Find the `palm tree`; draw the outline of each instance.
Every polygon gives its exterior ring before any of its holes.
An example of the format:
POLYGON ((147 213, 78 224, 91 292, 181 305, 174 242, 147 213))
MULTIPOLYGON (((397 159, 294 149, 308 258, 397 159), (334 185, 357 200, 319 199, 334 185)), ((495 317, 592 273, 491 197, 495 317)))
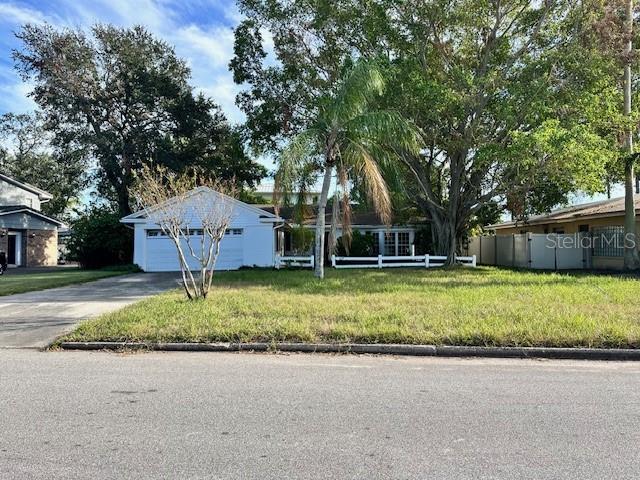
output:
POLYGON ((374 103, 384 92, 385 84, 382 74, 374 62, 359 60, 348 72, 332 94, 321 99, 315 116, 308 129, 295 136, 283 152, 275 178, 276 192, 289 192, 309 185, 309 172, 323 176, 321 194, 319 198, 315 236, 315 276, 324 278, 325 226, 325 214, 334 173, 336 177, 336 187, 334 196, 330 248, 333 248, 338 218, 342 224, 343 236, 347 241, 350 237, 350 187, 355 180, 364 188, 364 192, 382 221, 389 225, 391 218, 391 202, 388 186, 382 173, 385 168, 399 163, 400 152, 420 152, 420 140, 416 129, 398 113, 386 110, 373 110, 374 103))

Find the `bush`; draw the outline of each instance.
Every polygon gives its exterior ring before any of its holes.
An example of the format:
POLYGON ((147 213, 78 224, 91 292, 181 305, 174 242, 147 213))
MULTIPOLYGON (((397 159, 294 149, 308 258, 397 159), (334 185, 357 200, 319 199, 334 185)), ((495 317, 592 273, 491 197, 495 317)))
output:
POLYGON ((307 253, 312 250, 314 242, 315 232, 314 230, 303 227, 294 227, 291 231, 291 250, 296 254, 302 255, 307 253))
POLYGON ((375 247, 377 240, 376 236, 364 234, 356 230, 352 234, 351 242, 347 253, 347 249, 343 242, 343 237, 340 237, 337 242, 337 256, 369 257, 375 255, 375 247))
POLYGON ((90 207, 76 220, 72 224, 72 232, 68 243, 69 259, 76 261, 84 268, 94 269, 117 265, 126 265, 132 263, 133 245, 133 230, 120 223, 120 215, 108 207, 95 205, 90 207))

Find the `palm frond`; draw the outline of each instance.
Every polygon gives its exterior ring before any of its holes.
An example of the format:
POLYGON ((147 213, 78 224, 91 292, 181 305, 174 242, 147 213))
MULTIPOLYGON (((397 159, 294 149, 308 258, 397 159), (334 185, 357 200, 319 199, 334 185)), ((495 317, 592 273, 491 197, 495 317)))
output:
POLYGON ((320 152, 318 149, 318 132, 311 129, 303 132, 294 137, 280 155, 278 166, 274 178, 274 191, 273 202, 277 214, 281 205, 291 204, 291 195, 303 185, 309 181, 310 172, 315 170, 309 166, 317 162, 320 152))
POLYGON ((404 151, 418 155, 423 146, 423 141, 419 130, 410 122, 397 112, 385 110, 387 111, 368 112, 357 116, 351 119, 345 126, 346 135, 353 141, 357 143, 368 143, 373 142, 386 148, 400 151, 404 151))
POLYGON ((376 212, 380 218, 385 224, 390 225, 392 218, 392 208, 390 195, 387 184, 375 159, 363 144, 360 143, 350 142, 342 153, 342 158, 351 166, 354 175, 360 178, 365 188, 365 192, 367 197, 371 202, 376 212))
POLYGON ((344 79, 331 102, 327 107, 323 115, 330 124, 342 124, 367 111, 375 99, 383 94, 385 87, 385 81, 379 67, 374 61, 361 59, 351 68, 344 79))

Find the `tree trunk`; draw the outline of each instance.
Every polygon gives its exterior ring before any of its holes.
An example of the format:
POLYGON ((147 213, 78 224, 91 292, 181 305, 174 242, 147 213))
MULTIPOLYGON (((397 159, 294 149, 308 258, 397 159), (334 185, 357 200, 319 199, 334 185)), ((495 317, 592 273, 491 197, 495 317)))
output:
MULTIPOLYGON (((637 270, 640 266, 640 259, 638 253, 638 248, 636 242, 636 223, 634 189, 633 142, 633 132, 630 127, 625 133, 625 147, 628 154, 625 158, 625 213, 624 230, 625 234, 624 239, 624 266, 625 270, 637 270)), ((629 119, 631 115, 631 96, 632 92, 631 61, 633 25, 633 0, 627 0, 626 6, 625 30, 628 35, 628 40, 625 45, 624 51, 625 55, 624 80, 624 115, 629 119)))
POLYGON ((316 225, 315 240, 315 276, 321 279, 325 278, 324 277, 325 236, 325 214, 328 197, 328 194, 332 178, 333 166, 329 164, 326 165, 321 194, 318 203, 318 209, 316 225))

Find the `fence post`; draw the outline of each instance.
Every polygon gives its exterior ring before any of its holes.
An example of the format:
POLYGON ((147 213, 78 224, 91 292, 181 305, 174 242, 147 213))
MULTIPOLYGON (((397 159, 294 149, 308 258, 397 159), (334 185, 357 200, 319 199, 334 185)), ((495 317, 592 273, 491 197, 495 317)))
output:
POLYGON ((276 269, 280 269, 280 255, 276 254, 275 257, 275 267, 276 269))
POLYGON ((473 255, 472 256, 472 267, 474 267, 474 269, 477 265, 476 256, 475 254, 473 255))
POLYGON ((410 254, 411 256, 415 256, 415 246, 413 243, 410 247, 410 254))
POLYGON ((334 253, 331 257, 332 267, 335 268, 336 268, 336 257, 334 253))
POLYGON ((380 253, 378 256, 378 268, 381 269, 382 269, 382 256, 380 253))
POLYGON ((429 269, 428 268, 430 267, 429 262, 430 264, 430 258, 429 254, 426 254, 425 257, 425 268, 429 269))
POLYGON ((313 255, 310 256, 310 261, 311 269, 314 269, 315 265, 315 256, 313 255))

